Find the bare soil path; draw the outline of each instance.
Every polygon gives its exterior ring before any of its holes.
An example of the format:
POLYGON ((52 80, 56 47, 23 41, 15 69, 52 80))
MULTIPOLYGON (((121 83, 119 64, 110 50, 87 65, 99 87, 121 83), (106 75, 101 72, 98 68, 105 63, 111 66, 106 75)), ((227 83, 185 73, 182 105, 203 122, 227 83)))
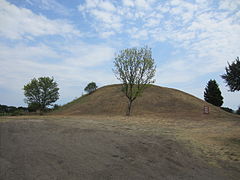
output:
POLYGON ((166 135, 161 135, 153 132, 136 123, 127 123, 120 120, 111 120, 102 118, 92 119, 65 117, 67 118, 29 118, 15 119, 0 121, 0 180, 54 180, 105 179, 127 179, 131 180, 135 179, 139 180, 143 179, 184 180, 226 180, 231 179, 236 180, 240 178, 240 172, 236 169, 231 169, 213 166, 209 164, 202 158, 193 153, 185 146, 181 143, 166 135))

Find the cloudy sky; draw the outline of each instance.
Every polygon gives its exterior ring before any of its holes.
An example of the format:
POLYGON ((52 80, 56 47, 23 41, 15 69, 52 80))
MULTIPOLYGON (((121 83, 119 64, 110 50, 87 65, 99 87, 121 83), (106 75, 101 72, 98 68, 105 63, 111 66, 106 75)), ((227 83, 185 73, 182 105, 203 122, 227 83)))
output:
POLYGON ((140 47, 147 45, 152 48, 153 57, 157 65, 156 80, 157 85, 180 89, 203 99, 204 88, 210 79, 214 79, 218 82, 224 98, 224 106, 236 109, 240 104, 240 92, 229 92, 220 76, 225 73, 226 63, 234 61, 239 54, 240 46, 240 0, 234 0, 67 0, 0 0, 0 104, 19 106, 24 104, 23 86, 35 77, 47 76, 54 77, 60 88, 60 98, 56 103, 64 104, 82 95, 84 87, 91 81, 96 82, 99 87, 114 83, 119 83, 114 76, 112 71, 114 57, 121 49, 133 47, 140 47))

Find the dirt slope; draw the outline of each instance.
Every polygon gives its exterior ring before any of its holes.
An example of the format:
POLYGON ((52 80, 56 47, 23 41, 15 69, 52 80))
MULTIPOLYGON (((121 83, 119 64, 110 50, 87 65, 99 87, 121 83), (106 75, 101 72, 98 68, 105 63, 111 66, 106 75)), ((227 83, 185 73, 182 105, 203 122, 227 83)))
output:
POLYGON ((78 118, 74 119, 70 117, 63 119, 59 118, 53 119, 50 117, 41 119, 34 119, 30 117, 23 119, 20 117, 0 123, 0 179, 3 180, 126 180, 155 180, 159 179, 166 180, 238 180, 240 175, 239 169, 234 169, 226 163, 227 168, 221 168, 215 167, 207 163, 200 157, 190 151, 181 143, 165 135, 159 135, 155 132, 141 125, 115 119, 111 120, 78 118))
MULTIPOLYGON (((150 87, 146 88, 142 95, 135 100, 133 104, 132 115, 136 115, 169 116, 200 117, 205 116, 203 113, 203 108, 206 104, 210 109, 210 114, 207 116, 213 117, 219 117, 232 115, 225 112, 219 108, 212 105, 202 100, 184 92, 174 89, 152 85, 150 87)), ((85 95, 65 105, 59 110, 55 112, 56 114, 67 115, 82 115, 86 114, 97 115, 124 115, 126 111, 128 101, 124 94, 121 90, 121 85, 110 85, 98 89, 93 93, 89 95, 85 95)))

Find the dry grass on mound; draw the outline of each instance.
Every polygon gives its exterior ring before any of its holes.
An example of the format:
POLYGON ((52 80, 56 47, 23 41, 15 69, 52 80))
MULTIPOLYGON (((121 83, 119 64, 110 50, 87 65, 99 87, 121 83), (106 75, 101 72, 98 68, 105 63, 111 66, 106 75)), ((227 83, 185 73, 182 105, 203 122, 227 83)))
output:
MULTIPOLYGON (((206 104, 210 109, 210 117, 225 117, 230 115, 219 108, 207 103, 204 101, 191 95, 178 90, 174 89, 151 85, 134 101, 132 109, 132 115, 136 115, 159 116, 163 117, 168 116, 173 117, 177 116, 186 117, 203 117, 203 108, 206 104)), ((128 101, 124 94, 121 90, 121 85, 110 85, 97 89, 93 94, 85 95, 67 104, 53 114, 66 115, 125 115, 128 101)))

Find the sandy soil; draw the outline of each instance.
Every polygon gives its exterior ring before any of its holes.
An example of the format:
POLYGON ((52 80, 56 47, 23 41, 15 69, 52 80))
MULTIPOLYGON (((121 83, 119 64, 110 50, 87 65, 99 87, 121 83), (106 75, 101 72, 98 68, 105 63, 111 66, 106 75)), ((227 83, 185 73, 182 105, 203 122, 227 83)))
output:
POLYGON ((168 132, 169 129, 154 126, 150 128, 141 123, 128 122, 120 119, 116 120, 109 118, 89 118, 77 117, 73 118, 69 117, 42 118, 33 118, 11 119, 0 121, 0 180, 51 180, 104 179, 162 179, 166 180, 179 179, 188 180, 192 179, 201 180, 226 180, 231 179, 236 180, 240 178, 240 172, 238 168, 239 162, 233 166, 225 162, 223 166, 217 166, 208 163, 205 158, 191 150, 190 146, 183 143, 173 136, 162 132, 168 132))

